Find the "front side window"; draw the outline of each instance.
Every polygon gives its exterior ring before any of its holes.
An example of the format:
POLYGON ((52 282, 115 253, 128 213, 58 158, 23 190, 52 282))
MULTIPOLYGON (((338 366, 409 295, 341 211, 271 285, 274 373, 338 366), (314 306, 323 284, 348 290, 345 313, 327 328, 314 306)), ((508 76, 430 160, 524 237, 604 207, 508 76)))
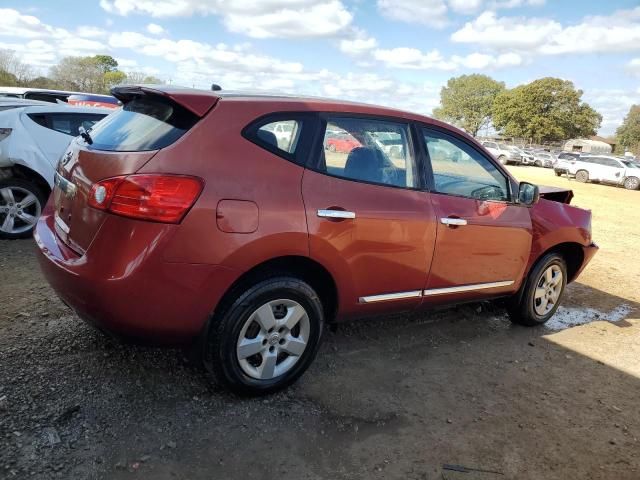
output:
POLYGON ((428 129, 422 129, 429 156, 433 173, 435 191, 439 193, 466 197, 481 200, 509 201, 508 179, 491 161, 463 141, 459 140, 452 136, 428 129))
POLYGON ((407 124, 383 120, 360 118, 335 117, 327 119, 323 144, 323 160, 318 168, 331 175, 363 182, 407 188, 418 188, 418 177, 415 159, 409 145, 409 128, 407 124))

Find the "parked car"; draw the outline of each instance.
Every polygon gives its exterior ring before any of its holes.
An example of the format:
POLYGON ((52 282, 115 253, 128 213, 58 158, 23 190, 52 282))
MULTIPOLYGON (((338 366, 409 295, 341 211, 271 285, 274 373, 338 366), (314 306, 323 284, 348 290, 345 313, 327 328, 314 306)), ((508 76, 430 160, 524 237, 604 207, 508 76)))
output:
POLYGON ((61 298, 82 318, 104 330, 147 340, 196 343, 210 372, 232 390, 252 394, 268 393, 289 385, 307 369, 316 354, 325 325, 351 318, 432 307, 437 305, 504 298, 512 321, 529 326, 544 324, 557 310, 567 284, 576 278, 598 249, 591 239, 591 212, 569 205, 571 190, 546 190, 516 179, 480 144, 464 132, 426 117, 388 108, 318 99, 231 94, 170 87, 121 86, 111 90, 125 105, 93 128, 90 135, 73 140, 56 170, 56 186, 34 234, 44 275, 61 298), (286 150, 274 145, 271 125, 286 120, 297 123, 300 138, 286 150), (345 130, 360 144, 348 152, 325 155, 327 131, 345 130), (392 162, 373 139, 382 132, 398 135, 411 147, 392 162))
POLYGON ((556 159, 551 153, 538 151, 534 153, 534 165, 538 167, 551 168, 554 166, 556 159))
POLYGON ((582 155, 563 166, 569 176, 573 176, 578 182, 587 182, 591 181, 616 185, 623 186, 627 189, 636 190, 640 189, 640 164, 636 162, 605 155, 590 156, 582 155))
POLYGON ((88 93, 48 89, 16 87, 4 87, 0 86, 0 98, 16 98, 30 100, 37 100, 49 103, 57 103, 62 102, 74 105, 99 107, 108 108, 118 108, 120 105, 117 99, 110 95, 92 94, 88 93))
POLYGON ((506 165, 510 163, 521 163, 522 159, 521 154, 517 151, 504 144, 490 141, 483 141, 482 144, 501 164, 506 165))
POLYGON ((533 165, 535 162, 535 154, 533 150, 529 149, 523 149, 522 152, 522 164, 527 165, 533 165))
POLYGON ((404 154, 405 147, 403 139, 400 135, 386 132, 380 132, 374 136, 380 149, 391 158, 401 158, 404 154))
POLYGON ((0 238, 5 239, 21 238, 30 236, 37 219, 45 204, 54 183, 55 166, 74 136, 78 136, 81 125, 87 129, 108 114, 109 110, 43 103, 37 106, 29 105, 34 100, 23 100, 13 99, 8 102, 0 99, 0 238), (3 105, 10 105, 11 108, 3 109, 3 105))
POLYGON ((4 97, 0 97, 0 111, 16 108, 30 106, 45 106, 50 105, 49 103, 36 100, 29 100, 20 98, 4 97))
POLYGON ((560 176, 568 173, 570 163, 575 160, 580 158, 581 154, 578 152, 561 152, 558 156, 553 168, 556 176, 560 176))
POLYGON ((343 131, 335 131, 337 132, 328 134, 325 139, 325 149, 333 152, 348 153, 355 148, 361 146, 360 142, 347 132, 343 131))

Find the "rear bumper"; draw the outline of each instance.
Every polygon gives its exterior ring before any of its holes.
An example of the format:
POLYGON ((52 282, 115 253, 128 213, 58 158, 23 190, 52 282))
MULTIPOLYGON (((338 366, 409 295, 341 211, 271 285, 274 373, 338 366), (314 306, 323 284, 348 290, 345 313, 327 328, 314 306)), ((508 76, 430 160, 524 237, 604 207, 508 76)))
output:
POLYGON ((55 233, 53 212, 46 210, 38 222, 34 234, 39 251, 38 258, 45 277, 62 300, 77 312, 82 319, 102 329, 121 335, 161 343, 182 343, 190 341, 198 334, 226 289, 239 276, 235 271, 222 266, 198 264, 172 263, 164 261, 162 257, 163 247, 177 226, 143 222, 112 216, 107 218, 85 254, 80 256, 64 244, 55 233))

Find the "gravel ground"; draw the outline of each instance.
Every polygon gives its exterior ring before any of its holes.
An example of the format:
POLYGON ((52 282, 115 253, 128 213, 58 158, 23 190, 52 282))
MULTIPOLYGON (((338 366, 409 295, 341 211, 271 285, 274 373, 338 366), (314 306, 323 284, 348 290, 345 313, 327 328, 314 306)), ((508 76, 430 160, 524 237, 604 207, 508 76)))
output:
MULTIPOLYGON (((640 200, 640 192, 574 183, 577 204, 594 208, 594 237, 601 236, 603 248, 579 282, 569 287, 567 300, 554 327, 530 329, 512 326, 499 308, 484 303, 406 317, 365 320, 344 325, 327 334, 316 362, 296 386, 264 399, 240 399, 216 388, 182 350, 123 345, 88 327, 57 299, 38 271, 32 240, 0 242, 0 478, 129 479, 257 479, 277 477, 295 479, 495 479, 640 478, 640 411, 637 406, 640 387, 640 321, 638 271, 620 263, 629 242, 638 241, 640 214, 629 205, 640 200), (448 463, 503 473, 453 472, 442 468, 448 463), (621 223, 613 211, 631 216, 621 223)), ((542 183, 566 185, 566 179, 556 179, 549 170, 516 168, 517 176, 542 183)))

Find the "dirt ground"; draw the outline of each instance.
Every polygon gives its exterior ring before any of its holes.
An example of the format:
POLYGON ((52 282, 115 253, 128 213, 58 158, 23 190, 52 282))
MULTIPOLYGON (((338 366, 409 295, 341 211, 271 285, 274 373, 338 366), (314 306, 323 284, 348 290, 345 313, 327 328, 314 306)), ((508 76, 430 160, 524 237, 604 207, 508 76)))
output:
POLYGON ((353 322, 327 334, 317 360, 300 382, 285 392, 263 399, 239 399, 212 386, 182 351, 123 345, 89 328, 60 303, 43 279, 35 262, 33 240, 0 242, 0 478, 129 479, 379 479, 640 479, 640 279, 638 254, 640 242, 640 192, 555 178, 552 171, 530 167, 512 167, 518 179, 575 188, 575 204, 594 210, 594 237, 602 248, 580 280, 569 287, 563 308, 548 326, 532 329, 511 325, 500 308, 489 305, 472 305, 413 316, 353 322), (445 469, 445 463, 497 472, 456 472, 445 469))

